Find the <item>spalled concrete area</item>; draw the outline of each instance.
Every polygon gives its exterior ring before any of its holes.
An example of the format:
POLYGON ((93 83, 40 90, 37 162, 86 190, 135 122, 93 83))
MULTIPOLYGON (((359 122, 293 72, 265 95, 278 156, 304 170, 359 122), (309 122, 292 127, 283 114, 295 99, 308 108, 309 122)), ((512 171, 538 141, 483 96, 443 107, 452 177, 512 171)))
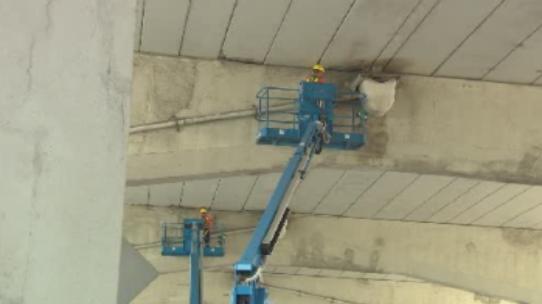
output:
POLYGON ((125 138, 128 125, 128 104, 131 92, 133 30, 135 1, 76 0, 68 1, 7 1, 0 2, 0 35, 2 42, 0 61, 0 141, 2 145, 0 152, 2 179, 0 186, 2 200, 0 207, 0 304, 71 304, 75 303, 98 304, 116 304, 117 298, 125 174, 125 138))
MULTIPOLYGON (((335 299, 341 303, 509 303, 498 298, 527 303, 542 303, 538 290, 542 279, 540 275, 541 263, 539 253, 542 246, 540 232, 529 230, 486 228, 472 228, 448 225, 408 223, 311 216, 295 216, 289 220, 287 232, 268 261, 263 281, 271 286, 272 299, 286 304, 296 299, 302 303, 335 299)), ((182 258, 162 257, 158 246, 160 222, 179 222, 182 218, 197 216, 197 210, 189 209, 137 206, 125 206, 124 235, 162 275, 135 299, 133 303, 174 303, 186 301, 188 261, 182 258)), ((230 267, 240 255, 258 218, 258 213, 216 212, 216 216, 227 232, 226 258, 205 258, 205 299, 210 303, 221 303, 227 300, 231 284, 230 267)))
MULTIPOLYGON (((348 152, 326 151, 313 163, 328 167, 352 167, 367 166, 393 170, 466 176, 499 181, 511 181, 537 184, 542 182, 540 157, 542 144, 542 130, 537 115, 542 109, 540 101, 542 89, 535 87, 409 76, 404 76, 399 80, 396 103, 386 117, 369 119, 368 130, 369 144, 360 151, 348 152)), ((255 103, 255 95, 261 86, 268 85, 294 87, 307 71, 303 69, 283 68, 215 61, 138 55, 135 62, 134 77, 134 104, 131 116, 134 125, 170 119, 173 115, 179 117, 208 115, 221 112, 250 109, 255 103)), ((132 182, 169 178, 188 179, 253 172, 278 171, 290 155, 290 149, 255 145, 254 140, 257 130, 257 122, 251 117, 183 127, 179 130, 169 129, 131 135, 129 144, 128 179, 132 182)), ((352 73, 330 73, 329 80, 342 86, 354 77, 352 73)))

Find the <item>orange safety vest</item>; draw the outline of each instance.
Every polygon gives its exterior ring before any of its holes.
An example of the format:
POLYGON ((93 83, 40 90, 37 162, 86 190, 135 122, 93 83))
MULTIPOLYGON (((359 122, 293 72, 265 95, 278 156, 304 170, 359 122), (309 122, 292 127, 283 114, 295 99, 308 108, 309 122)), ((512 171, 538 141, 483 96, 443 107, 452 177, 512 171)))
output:
POLYGON ((211 215, 209 214, 205 214, 201 216, 201 217, 203 221, 203 228, 207 230, 211 230, 211 229, 213 225, 213 219, 211 215))

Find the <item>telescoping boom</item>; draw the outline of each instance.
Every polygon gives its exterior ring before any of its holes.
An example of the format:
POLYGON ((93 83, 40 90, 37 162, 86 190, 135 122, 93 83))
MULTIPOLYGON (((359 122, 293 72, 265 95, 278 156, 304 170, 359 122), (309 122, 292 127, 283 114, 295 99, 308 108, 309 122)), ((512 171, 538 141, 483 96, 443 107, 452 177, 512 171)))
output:
POLYGON ((283 144, 295 145, 295 150, 284 169, 276 187, 268 201, 265 209, 242 256, 234 265, 234 285, 231 293, 230 304, 267 304, 267 291, 262 282, 262 273, 266 258, 272 253, 279 238, 285 227, 289 211, 288 205, 297 187, 304 178, 313 155, 321 152, 323 146, 342 149, 355 149, 361 147, 365 141, 364 135, 354 127, 354 121, 358 120, 363 122, 364 118, 358 116, 361 111, 363 96, 357 95, 354 99, 351 116, 346 117, 352 121, 350 132, 338 132, 334 129, 336 92, 335 85, 322 83, 301 82, 298 97, 294 105, 294 111, 288 113, 294 115, 294 128, 271 127, 272 122, 281 122, 270 118, 270 90, 290 90, 275 88, 265 88, 258 94, 260 115, 264 124, 258 135, 258 143, 283 144))

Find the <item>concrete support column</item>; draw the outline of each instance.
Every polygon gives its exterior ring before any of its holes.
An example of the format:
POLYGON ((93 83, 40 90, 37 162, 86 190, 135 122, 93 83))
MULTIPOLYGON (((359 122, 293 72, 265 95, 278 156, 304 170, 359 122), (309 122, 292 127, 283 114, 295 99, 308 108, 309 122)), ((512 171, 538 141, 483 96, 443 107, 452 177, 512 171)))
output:
POLYGON ((0 303, 13 304, 26 303, 54 304, 92 303, 103 304, 116 303, 121 235, 123 188, 125 177, 125 141, 131 82, 135 0, 3 0, 0 6, 0 132, 0 303))

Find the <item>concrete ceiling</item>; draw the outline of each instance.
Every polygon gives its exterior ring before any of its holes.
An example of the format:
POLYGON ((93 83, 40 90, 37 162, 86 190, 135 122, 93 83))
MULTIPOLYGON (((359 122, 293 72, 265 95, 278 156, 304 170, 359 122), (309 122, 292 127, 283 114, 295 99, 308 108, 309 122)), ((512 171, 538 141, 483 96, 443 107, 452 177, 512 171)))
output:
POLYGON ((135 47, 136 51, 168 55, 227 59, 268 64, 306 67, 319 60, 329 67, 344 69, 375 69, 387 72, 450 77, 528 84, 542 85, 542 20, 542 1, 538 0, 343 0, 277 0, 273 1, 259 0, 139 0, 135 47))
MULTIPOLYGON (((542 186, 505 183, 446 176, 397 172, 392 171, 314 168, 296 192, 290 206, 293 212, 361 218, 443 223, 503 227, 516 227, 542 229, 542 186)), ((126 187, 126 204, 147 204, 161 206, 172 205, 186 207, 197 207, 206 206, 218 210, 262 210, 276 185, 280 173, 268 173, 259 175, 248 175, 139 186, 126 187)))

